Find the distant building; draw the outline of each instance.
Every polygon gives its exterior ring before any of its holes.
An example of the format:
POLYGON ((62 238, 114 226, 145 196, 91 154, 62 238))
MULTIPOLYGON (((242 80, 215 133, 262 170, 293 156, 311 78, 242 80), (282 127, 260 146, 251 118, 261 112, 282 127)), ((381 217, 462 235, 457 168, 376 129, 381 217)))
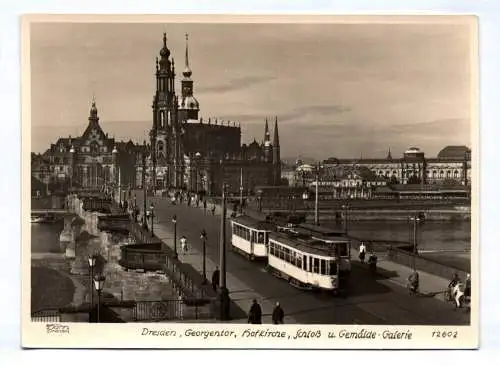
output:
POLYGON ((241 127, 234 122, 212 119, 204 120, 199 116, 200 105, 194 94, 194 84, 192 78, 192 71, 189 65, 188 45, 186 36, 185 67, 182 73, 181 94, 175 92, 176 76, 174 61, 170 57, 170 51, 167 46, 166 34, 164 34, 160 56, 156 63, 156 90, 153 100, 153 119, 149 144, 139 151, 136 157, 136 182, 138 186, 144 184, 157 190, 172 188, 184 189, 192 191, 203 191, 209 194, 218 194, 221 190, 222 182, 227 183, 229 192, 235 193, 240 191, 247 192, 252 191, 256 185, 281 185, 281 172, 280 149, 277 117, 274 126, 274 138, 271 143, 268 121, 266 119, 264 141, 259 144, 256 140, 248 145, 241 145, 241 127))

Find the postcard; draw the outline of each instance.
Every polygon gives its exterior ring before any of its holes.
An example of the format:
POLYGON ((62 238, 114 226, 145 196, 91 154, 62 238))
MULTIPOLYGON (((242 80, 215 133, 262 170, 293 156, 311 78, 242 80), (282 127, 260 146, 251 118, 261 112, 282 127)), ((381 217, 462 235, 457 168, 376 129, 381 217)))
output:
POLYGON ((22 346, 28 348, 98 348, 473 349, 479 346, 478 137, 478 18, 472 15, 390 15, 364 16, 234 15, 136 16, 69 15, 26 15, 22 17, 22 227, 22 346))

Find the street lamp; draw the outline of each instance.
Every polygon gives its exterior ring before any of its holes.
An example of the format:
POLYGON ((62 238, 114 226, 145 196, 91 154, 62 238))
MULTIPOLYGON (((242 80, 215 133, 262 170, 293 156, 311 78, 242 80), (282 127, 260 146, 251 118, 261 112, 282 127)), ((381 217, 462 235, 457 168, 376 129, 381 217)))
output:
POLYGON ((177 233, 177 216, 175 215, 173 215, 172 221, 174 228, 174 259, 176 259, 178 258, 177 247, 177 239, 176 241, 177 233))
POLYGON ((154 205, 152 202, 150 206, 151 223, 151 235, 153 238, 154 234, 153 228, 154 216, 154 205))
POLYGON ((345 204, 341 206, 344 212, 344 232, 346 236, 348 232, 348 223, 349 217, 348 219, 350 206, 349 204, 345 204))
POLYGON ((196 164, 195 185, 195 192, 198 193, 199 191, 198 178, 200 167, 200 162, 201 154, 200 152, 196 152, 195 154, 196 164))
POLYGON ((205 284, 207 283, 206 270, 206 243, 207 235, 205 230, 204 228, 201 232, 200 239, 202 240, 203 258, 203 282, 201 283, 205 284))
POLYGON ((105 278, 106 277, 101 274, 97 275, 96 275, 94 279, 94 283, 96 290, 98 294, 97 316, 97 321, 99 324, 100 320, 100 302, 101 292, 104 286, 105 278))
MULTIPOLYGON (((92 287, 93 272, 96 262, 96 256, 94 255, 89 255, 88 259, 90 280, 90 308, 91 310, 89 314, 90 314, 91 314, 93 307, 93 285, 92 287)), ((89 315, 89 321, 91 320, 90 318, 91 316, 89 315)))
POLYGON ((224 182, 222 185, 222 207, 220 235, 220 246, 219 250, 220 258, 220 267, 219 292, 220 316, 220 320, 229 320, 229 292, 226 286, 226 197, 225 195, 226 185, 224 182))
POLYGON ((416 270, 416 257, 418 254, 417 232, 417 227, 419 223, 421 220, 416 213, 415 215, 408 218, 409 219, 409 223, 413 225, 413 255, 414 253, 413 260, 413 270, 416 270))
POLYGON ((315 167, 315 217, 315 225, 319 225, 319 174, 321 167, 320 163, 318 162, 315 167))
POLYGON ((263 192, 260 188, 257 192, 258 209, 259 213, 260 212, 262 211, 262 194, 263 192))

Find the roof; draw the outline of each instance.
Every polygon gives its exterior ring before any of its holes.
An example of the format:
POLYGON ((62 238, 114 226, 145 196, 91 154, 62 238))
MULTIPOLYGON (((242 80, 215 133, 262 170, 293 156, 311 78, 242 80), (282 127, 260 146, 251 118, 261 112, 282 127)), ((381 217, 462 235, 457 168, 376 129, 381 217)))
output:
POLYGON ((440 159, 463 159, 467 157, 471 152, 471 151, 468 147, 461 145, 463 146, 453 146, 451 145, 444 148, 439 152, 437 157, 440 159))
POLYGON ((259 220, 257 220, 249 216, 238 216, 240 217, 233 218, 232 221, 241 225, 258 230, 272 231, 275 228, 274 224, 259 220))
POLYGON ((316 240, 311 237, 301 234, 289 233, 283 233, 271 232, 270 237, 273 240, 282 244, 293 248, 305 253, 326 257, 331 257, 332 259, 335 255, 335 247, 329 243, 320 240, 316 240))
POLYGON ((300 224, 299 227, 311 232, 319 234, 326 236, 342 236, 343 234, 344 233, 334 230, 320 226, 308 224, 300 224))

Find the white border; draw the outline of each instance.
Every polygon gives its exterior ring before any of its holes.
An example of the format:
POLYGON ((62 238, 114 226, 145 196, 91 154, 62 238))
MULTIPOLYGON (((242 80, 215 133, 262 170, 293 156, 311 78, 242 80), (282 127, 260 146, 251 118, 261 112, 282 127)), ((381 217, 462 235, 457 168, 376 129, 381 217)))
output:
MULTIPOLYGON (((488 199, 481 204, 481 271, 482 275, 481 310, 488 315, 481 318, 481 347, 490 351, 495 344, 499 344, 498 328, 499 330, 498 292, 487 286, 490 270, 497 266, 498 247, 493 245, 497 232, 494 228, 498 195, 496 187, 496 151, 498 131, 498 86, 500 82, 498 67, 500 59, 497 49, 500 30, 499 3, 488 1, 456 1, 452 3, 435 1, 399 1, 371 2, 349 1, 333 4, 309 1, 301 6, 291 4, 278 6, 271 1, 254 1, 250 3, 233 3, 231 8, 218 0, 200 4, 192 1, 169 1, 168 6, 151 0, 144 0, 134 5, 117 0, 108 2, 90 1, 81 2, 53 1, 38 2, 34 0, 15 3, 7 7, 3 3, 0 15, 1 38, 0 47, 0 65, 2 97, 0 103, 4 120, 0 125, 0 147, 4 157, 3 172, 10 172, 9 178, 0 180, 0 187, 5 206, 9 208, 7 214, 4 209, 0 222, 3 228, 9 228, 4 237, 4 244, 10 257, 0 268, 0 282, 3 296, 1 317, 0 348, 7 346, 12 350, 19 346, 18 316, 19 283, 13 280, 12 274, 18 273, 19 266, 15 259, 15 251, 6 247, 19 241, 19 181, 19 161, 13 151, 19 151, 19 129, 15 121, 19 121, 19 72, 18 15, 25 12, 96 13, 116 12, 118 8, 120 13, 205 12, 209 9, 215 12, 260 12, 270 11, 288 13, 291 9, 297 12, 363 12, 376 10, 380 13, 401 12, 409 10, 473 13, 480 15, 481 93, 481 194, 488 199)), ((426 359, 423 352, 412 358, 403 352, 390 353, 382 352, 359 357, 349 351, 334 356, 336 362, 355 362, 364 360, 402 362, 406 365, 421 364, 427 360, 435 362, 470 362, 472 356, 477 363, 479 356, 462 352, 433 353, 426 359)), ((50 352, 25 353, 26 359, 42 361, 51 356, 50 352)), ((294 352, 292 357, 302 363, 308 362, 319 354, 310 352, 303 355, 294 352)), ((133 352, 126 352, 125 357, 132 363, 144 361, 144 356, 133 352)), ((90 358, 97 358, 104 362, 103 353, 110 356, 110 352, 95 352, 90 358)), ((77 364, 90 362, 85 357, 72 359, 72 363, 77 364)), ((169 359, 177 358, 181 360, 189 354, 185 353, 177 356, 170 355, 169 359)), ((272 352, 263 352, 259 354, 268 358, 272 352)), ((217 358, 222 352, 210 352, 217 358)), ((119 357, 111 352, 112 359, 119 357)), ((166 354, 156 356, 161 360, 166 354)), ((189 355, 196 357, 192 350, 189 355)), ((69 352, 61 352, 63 357, 69 352)), ((147 358, 154 362, 149 354, 147 358)))

